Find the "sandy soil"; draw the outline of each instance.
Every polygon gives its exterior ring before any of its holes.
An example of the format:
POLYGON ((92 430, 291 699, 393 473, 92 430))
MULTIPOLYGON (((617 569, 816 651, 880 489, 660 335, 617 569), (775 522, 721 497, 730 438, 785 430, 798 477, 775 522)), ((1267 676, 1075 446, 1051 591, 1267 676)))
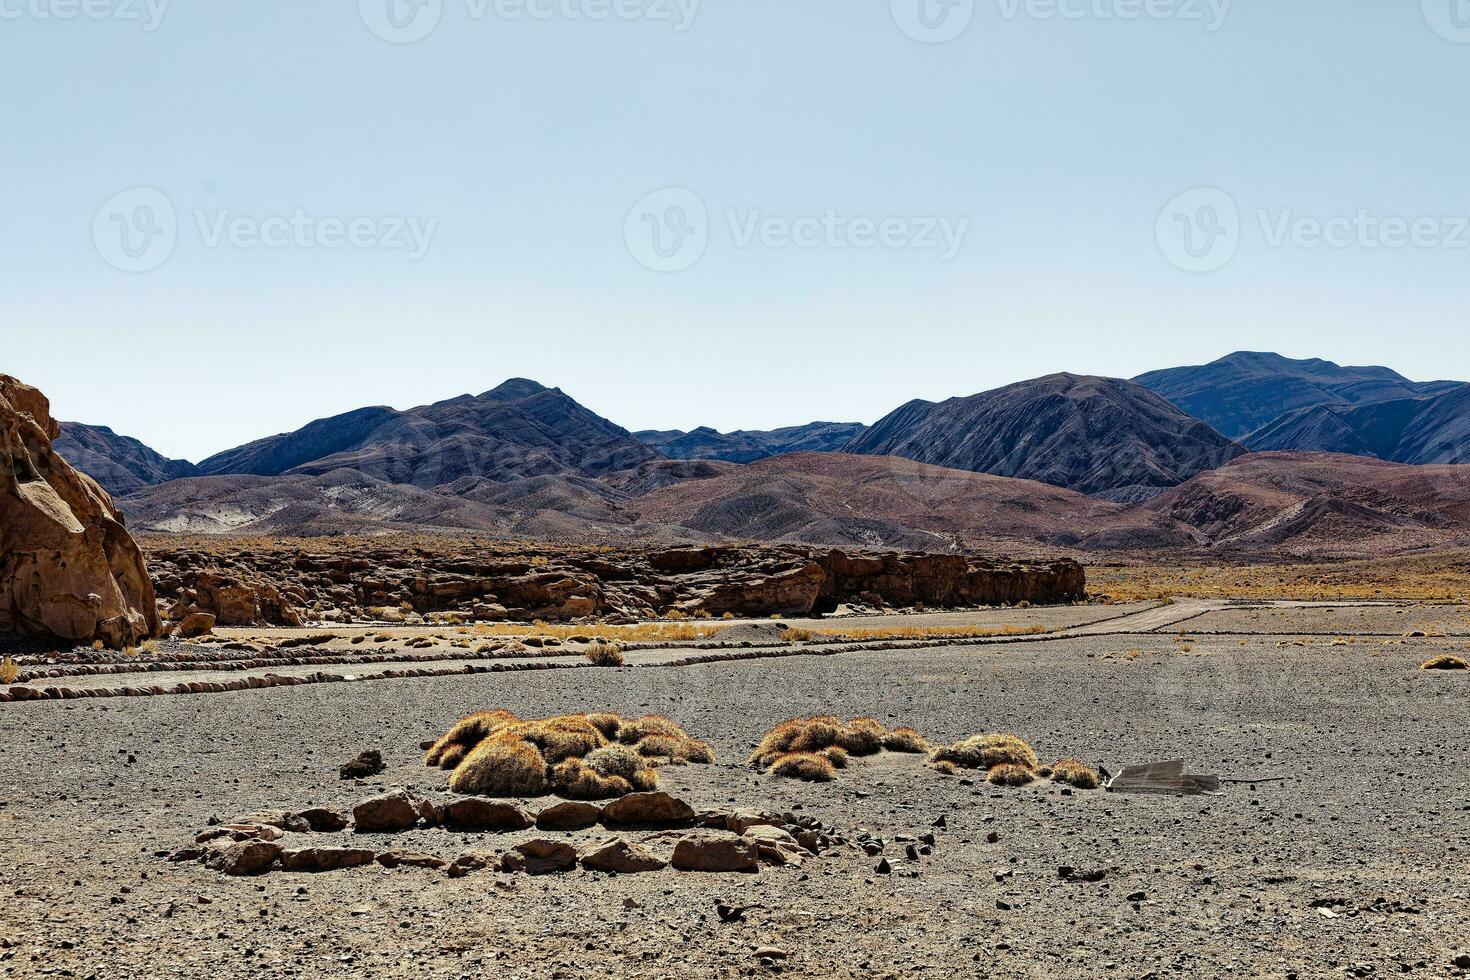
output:
MULTIPOLYGON (((1282 636, 1193 636, 1187 653, 1176 631, 1090 634, 682 666, 591 668, 313 685, 225 693, 0 704, 4 917, 0 976, 150 977, 546 976, 718 977, 777 972, 799 976, 1196 977, 1455 976, 1454 958, 1470 954, 1470 783, 1461 776, 1470 760, 1470 675, 1415 670, 1444 640, 1281 647, 1282 636), (188 844, 209 818, 322 804, 346 807, 385 788, 444 789, 444 774, 422 767, 417 744, 468 711, 497 705, 527 716, 594 708, 669 714, 712 743, 724 765, 662 769, 662 786, 700 807, 794 810, 885 837, 893 874, 876 873, 877 858, 849 849, 753 875, 662 873, 608 877, 580 870, 541 878, 487 872, 455 880, 429 869, 366 869, 234 878, 158 856, 188 844), (763 730, 785 717, 814 713, 871 714, 946 741, 979 731, 1017 731, 1048 760, 1067 754, 1107 766, 1182 757, 1197 771, 1276 782, 1230 784, 1220 796, 1177 798, 1063 791, 1049 782, 1008 790, 937 774, 915 757, 888 755, 857 761, 834 783, 809 786, 757 774, 739 765, 763 730), (381 749, 390 768, 367 782, 339 780, 337 765, 366 747, 381 749), (933 854, 911 862, 897 838, 927 833, 942 815, 933 854), (719 922, 715 901, 754 906, 742 922, 719 922), (1106 872, 1092 884, 1060 878, 1059 867, 1106 872), (789 954, 766 967, 753 954, 769 945, 789 954)), ((312 835, 454 856, 468 847, 506 848, 527 835, 462 835, 419 829, 402 835, 312 835)), ((1398 633, 1428 610, 1381 608, 1362 619, 1364 632, 1398 633)), ((1321 611, 1284 611, 1281 632, 1321 611)), ((1118 631, 1157 620, 1136 618, 1091 627, 1118 631)))

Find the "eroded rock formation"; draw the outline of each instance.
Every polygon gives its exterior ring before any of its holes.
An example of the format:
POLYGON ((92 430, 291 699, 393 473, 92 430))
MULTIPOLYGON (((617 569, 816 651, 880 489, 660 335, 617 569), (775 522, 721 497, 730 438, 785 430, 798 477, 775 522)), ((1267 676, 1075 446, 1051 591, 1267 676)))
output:
POLYGON ((77 472, 51 448, 60 431, 50 415, 49 403, 42 393, 8 376, 0 375, 0 631, 71 643, 100 642, 119 649, 158 634, 159 628, 153 589, 144 560, 109 497, 92 479, 77 472))
POLYGON ((751 616, 801 615, 831 611, 845 601, 896 607, 948 607, 1073 601, 1086 595, 1083 567, 1072 561, 1012 563, 957 555, 906 553, 859 553, 799 546, 682 548, 657 551, 544 546, 533 549, 461 538, 410 539, 212 540, 149 543, 159 593, 172 602, 172 619, 197 611, 215 614, 222 624, 299 624, 312 621, 401 621, 444 612, 478 620, 642 619, 669 613, 751 616))

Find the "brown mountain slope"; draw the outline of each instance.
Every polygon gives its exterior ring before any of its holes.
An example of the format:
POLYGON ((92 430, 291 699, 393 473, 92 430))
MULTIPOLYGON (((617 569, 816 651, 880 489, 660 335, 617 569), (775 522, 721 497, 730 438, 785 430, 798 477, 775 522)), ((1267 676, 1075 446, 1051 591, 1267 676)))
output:
POLYGON ((1246 450, 1145 388, 1126 380, 1067 374, 1058 374, 940 403, 913 401, 891 413, 846 447, 845 452, 903 457, 946 467, 1039 481, 1111 500, 1139 501, 1243 454, 1246 450))
POLYGON ((1338 454, 1274 453, 1250 454, 1216 470, 1201 474, 1138 508, 1179 522, 1201 532, 1216 550, 1318 557, 1363 557, 1470 543, 1470 466, 1412 466, 1338 454))
POLYGON ((102 487, 115 496, 126 494, 142 487, 196 475, 195 466, 187 461, 168 459, 136 439, 118 435, 109 427, 59 421, 61 435, 54 442, 54 449, 74 467, 95 479, 102 487))
POLYGON ((1039 483, 937 467, 894 457, 804 453, 770 458, 733 469, 722 475, 679 483, 628 503, 644 524, 678 525, 698 532, 728 538, 939 550, 1044 544, 1060 547, 1187 547, 1195 542, 1191 533, 1168 518, 1039 483))

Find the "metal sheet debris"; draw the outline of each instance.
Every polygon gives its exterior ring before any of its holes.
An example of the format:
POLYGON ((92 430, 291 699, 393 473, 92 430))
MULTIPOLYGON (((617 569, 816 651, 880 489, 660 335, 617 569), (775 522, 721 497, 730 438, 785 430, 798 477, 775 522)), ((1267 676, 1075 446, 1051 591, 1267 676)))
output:
POLYGON ((1138 793, 1169 795, 1197 795, 1220 792, 1221 781, 1218 777, 1207 775, 1185 774, 1183 759, 1126 767, 1106 783, 1105 789, 1111 792, 1138 793))

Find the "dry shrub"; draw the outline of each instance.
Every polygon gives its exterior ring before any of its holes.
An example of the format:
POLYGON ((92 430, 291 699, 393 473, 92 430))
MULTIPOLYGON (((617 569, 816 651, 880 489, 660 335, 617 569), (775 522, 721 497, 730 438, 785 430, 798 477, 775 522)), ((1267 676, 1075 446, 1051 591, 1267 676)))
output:
POLYGON ((810 629, 796 628, 787 628, 780 633, 780 640, 784 642, 805 642, 810 641, 813 637, 813 633, 810 629))
POLYGON ((14 659, 10 657, 4 657, 0 662, 0 684, 14 684, 17 680, 19 676, 19 667, 14 659))
POLYGON ((502 726, 518 720, 515 715, 501 708, 489 711, 477 712, 458 720, 427 752, 424 759, 426 765, 450 769, 454 768, 468 752, 502 726))
POLYGON ((1041 635, 1050 633, 1046 627, 1006 625, 1001 627, 891 627, 818 630, 818 635, 854 641, 901 639, 923 640, 928 639, 978 639, 999 637, 1041 635))
POLYGON ((952 776, 958 774, 959 768, 951 762, 944 760, 930 762, 929 767, 942 774, 952 776))
POLYGON ((625 659, 621 648, 618 644, 601 641, 594 641, 585 652, 585 656, 593 665, 619 667, 624 665, 625 659))
POLYGON ((987 775, 987 781, 994 785, 1009 786, 1018 786, 1025 785, 1033 781, 1034 777, 1031 769, 1021 765, 1006 763, 991 768, 987 775))
POLYGON ((1470 665, 1463 659, 1449 655, 1442 655, 1433 658, 1421 664, 1420 670, 1463 670, 1470 669, 1470 665))
POLYGON ((1034 771, 1038 766, 1038 759, 1031 747, 1017 736, 1010 734, 982 734, 963 739, 952 746, 939 748, 931 756, 932 762, 948 762, 962 768, 987 770, 1006 764, 1021 766, 1034 771))
POLYGON ((1077 759, 1067 758, 1059 761, 1051 768, 1050 777, 1053 781, 1067 784, 1082 789, 1097 789, 1100 785, 1100 778, 1097 772, 1077 759))
MULTIPOLYGON (((891 742, 899 747, 927 743, 912 728, 900 728, 891 733, 875 718, 861 717, 845 722, 832 715, 791 719, 781 722, 766 733, 748 760, 748 764, 757 769, 768 769, 778 775, 785 774, 776 770, 777 762, 789 756, 820 756, 825 769, 846 768, 850 756, 868 756, 879 752, 891 742)), ((787 764, 786 768, 794 772, 801 770, 806 764, 799 761, 787 764)), ((925 751, 898 747, 895 751, 925 751)))
POLYGON ((558 716, 536 720, 519 720, 505 712, 484 712, 462 719, 430 749, 425 761, 454 769, 449 782, 451 791, 494 796, 539 796, 551 791, 574 799, 598 799, 619 796, 635 790, 651 790, 657 787, 656 767, 665 763, 713 762, 710 746, 689 736, 676 722, 658 715, 631 720, 606 712, 558 716))
POLYGON ((917 754, 930 752, 932 747, 924 736, 912 728, 904 726, 896 729, 886 735, 883 741, 883 747, 888 751, 917 754))
POLYGON ((834 765, 826 755, 809 752, 794 752, 781 755, 775 760, 770 769, 771 774, 782 777, 814 782, 825 782, 834 780, 836 776, 834 765))

